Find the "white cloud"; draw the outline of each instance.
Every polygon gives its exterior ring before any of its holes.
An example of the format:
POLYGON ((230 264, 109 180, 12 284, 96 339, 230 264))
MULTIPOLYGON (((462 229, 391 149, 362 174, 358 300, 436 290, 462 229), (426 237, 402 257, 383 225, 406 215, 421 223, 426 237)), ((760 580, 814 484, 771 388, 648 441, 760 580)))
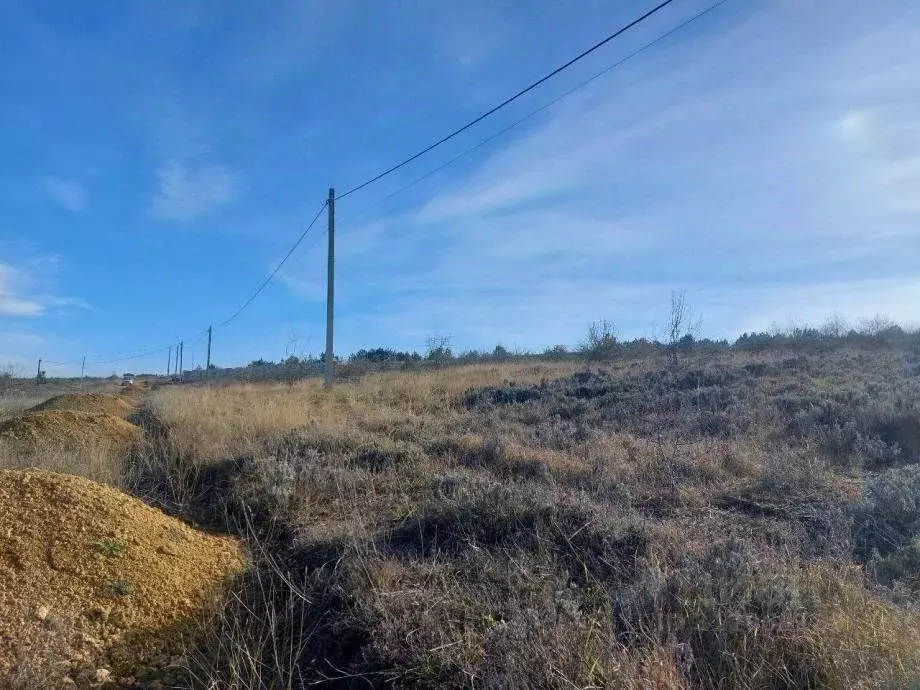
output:
POLYGON ((236 175, 226 166, 205 166, 191 167, 176 161, 172 161, 157 172, 158 190, 154 202, 154 209, 159 216, 169 219, 188 221, 210 213, 231 202, 237 193, 238 185, 236 175))
POLYGON ((47 292, 45 288, 50 283, 57 264, 57 258, 52 256, 28 260, 18 267, 0 262, 0 315, 11 317, 39 317, 47 314, 50 309, 66 307, 90 308, 88 304, 79 298, 56 296, 47 292))
POLYGON ((69 211, 76 213, 82 212, 86 209, 87 201, 87 195, 84 187, 77 182, 65 180, 57 178, 49 178, 45 180, 45 186, 47 191, 51 197, 69 211))
POLYGON ((37 334, 28 332, 4 330, 0 332, 0 373, 8 373, 16 377, 27 375, 27 372, 34 372, 36 352, 47 342, 45 338, 37 334))
MULTIPOLYGON (((834 312, 854 321, 881 313, 903 322, 912 322, 920 294, 915 267, 920 254, 916 225, 920 184, 920 60, 911 49, 909 21, 864 28, 865 21, 839 18, 826 27, 827 39, 817 44, 807 27, 822 15, 810 2, 762 6, 731 30, 709 31, 678 48, 664 46, 554 107, 422 203, 390 219, 366 239, 359 230, 351 244, 342 243, 338 295, 348 318, 339 331, 362 346, 378 332, 412 346, 434 330, 454 334, 458 346, 488 346, 496 341, 527 347, 578 342, 591 319, 612 318, 627 336, 655 335, 655 325, 665 318, 671 289, 686 289, 708 335, 727 336, 791 321, 820 322, 834 312), (777 33, 783 36, 785 50, 775 51, 777 33)), ((321 296, 321 280, 296 285, 314 300, 321 296)))
POLYGON ((45 309, 45 305, 39 301, 24 299, 11 295, 0 293, 0 314, 8 316, 38 316, 44 313, 45 309))
MULTIPOLYGON (((713 304, 710 310, 725 332, 735 335, 745 332, 768 330, 772 324, 805 323, 817 325, 833 314, 838 314, 852 325, 880 314, 902 324, 912 324, 917 318, 916 304, 920 304, 920 279, 906 278, 856 280, 757 287, 747 290, 741 289, 719 305, 713 304)), ((710 300, 715 302, 714 295, 710 294, 710 300)))
POLYGON ((45 306, 39 299, 23 296, 20 292, 23 283, 28 281, 19 270, 5 264, 0 264, 0 314, 8 316, 40 316, 45 310, 45 306))

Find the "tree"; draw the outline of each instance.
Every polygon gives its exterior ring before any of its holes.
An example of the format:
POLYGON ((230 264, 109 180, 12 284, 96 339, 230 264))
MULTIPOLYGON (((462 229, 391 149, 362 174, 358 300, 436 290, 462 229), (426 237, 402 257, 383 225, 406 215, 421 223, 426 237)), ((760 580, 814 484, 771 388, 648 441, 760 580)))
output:
POLYGON ((843 317, 838 313, 833 313, 820 328, 821 334, 825 339, 839 339, 845 337, 849 330, 849 326, 843 317))
POLYGON ((300 345, 301 339, 299 333, 292 329, 289 334, 287 343, 285 349, 285 358, 282 363, 282 374, 284 379, 292 390, 296 381, 306 376, 309 372, 309 362, 305 355, 305 351, 310 339, 308 337, 301 347, 300 345))
POLYGON ((859 326, 859 332, 870 337, 876 337, 885 332, 893 330, 896 326, 894 322, 884 315, 878 314, 871 318, 860 321, 859 326))
POLYGON ((427 359, 432 362, 439 364, 446 362, 453 358, 453 353, 450 347, 451 336, 435 334, 430 336, 426 339, 427 351, 427 359))
POLYGON ((564 359, 569 355, 566 345, 556 345, 546 349, 543 353, 543 358, 554 360, 560 360, 564 359))
POLYGON ((595 321, 589 324, 586 340, 580 348, 583 355, 589 359, 594 359, 598 360, 609 359, 615 356, 619 349, 614 322, 605 319, 599 321, 595 321))
POLYGON ((677 364, 680 350, 689 349, 693 346, 695 338, 700 329, 701 320, 694 321, 692 309, 687 299, 684 291, 678 292, 671 291, 671 304, 666 326, 667 344, 672 363, 677 364))

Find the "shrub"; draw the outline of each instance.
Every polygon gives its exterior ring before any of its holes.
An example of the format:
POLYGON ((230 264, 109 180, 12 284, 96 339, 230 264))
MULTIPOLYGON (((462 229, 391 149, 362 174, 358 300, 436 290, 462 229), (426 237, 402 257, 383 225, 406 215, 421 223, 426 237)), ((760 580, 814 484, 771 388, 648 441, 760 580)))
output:
POLYGON ((582 355, 588 359, 597 360, 609 359, 615 357, 620 349, 617 340, 615 326, 610 320, 593 321, 589 326, 587 336, 580 349, 582 355))
POLYGON ((794 576, 785 572, 782 564, 756 554, 746 542, 734 537, 714 543, 702 556, 684 559, 678 567, 666 570, 650 565, 636 581, 613 592, 613 615, 616 629, 622 644, 629 646, 655 645, 671 638, 687 644, 688 675, 701 687, 723 687, 757 678, 756 687, 815 687, 824 685, 824 673, 819 662, 806 652, 807 639, 802 634, 803 616, 810 604, 794 576))
POLYGON ((866 499, 855 509, 857 554, 865 561, 877 553, 884 556, 908 547, 916 536, 920 534, 920 465, 911 465, 888 470, 867 480, 866 499))

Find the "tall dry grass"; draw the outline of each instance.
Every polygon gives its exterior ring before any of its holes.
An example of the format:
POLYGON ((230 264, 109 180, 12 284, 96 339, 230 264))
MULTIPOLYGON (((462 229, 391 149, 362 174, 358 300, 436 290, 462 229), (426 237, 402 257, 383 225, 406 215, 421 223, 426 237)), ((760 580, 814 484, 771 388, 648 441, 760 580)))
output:
MULTIPOLYGON (((98 482, 120 487, 123 486, 126 452, 125 446, 103 439, 92 439, 75 443, 72 439, 66 444, 56 442, 51 438, 35 441, 24 441, 0 437, 0 469, 21 469, 33 467, 82 476, 98 482)), ((78 392, 103 392, 117 395, 120 390, 118 384, 103 380, 89 380, 82 385, 76 380, 51 380, 48 384, 38 385, 32 380, 19 380, 0 400, 0 423, 28 413, 30 409, 60 394, 78 392)))
POLYGON ((150 397, 150 403, 158 418, 169 428, 171 440, 182 454, 206 462, 227 456, 259 453, 265 441, 285 431, 307 425, 332 432, 342 432, 362 427, 384 426, 417 418, 442 419, 451 415, 461 394, 468 389, 511 381, 526 385, 545 379, 564 376, 578 370, 579 363, 476 365, 409 373, 391 372, 368 375, 358 380, 338 384, 331 390, 326 390, 319 379, 307 379, 291 386, 282 383, 264 384, 234 384, 210 387, 169 386, 158 389, 150 397))
POLYGON ((16 469, 39 468, 57 472, 82 476, 97 482, 118 487, 124 487, 126 452, 124 444, 109 444, 98 442, 62 445, 49 441, 36 443, 32 442, 25 443, 6 439, 0 439, 0 469, 16 469))
POLYGON ((162 388, 151 395, 150 407, 167 430, 181 485, 197 487, 181 500, 192 506, 198 501, 281 528, 284 539, 251 538, 254 546, 270 556, 244 579, 231 602, 214 617, 197 650, 197 677, 216 687, 268 687, 316 683, 442 687, 474 684, 562 687, 907 687, 920 675, 920 617, 884 597, 852 556, 847 511, 860 501, 861 478, 821 449, 838 427, 819 414, 828 396, 882 382, 903 369, 892 357, 809 359, 766 354, 683 361, 678 372, 652 359, 591 366, 605 375, 552 384, 586 368, 582 362, 484 365, 373 375, 326 390, 318 380, 294 384, 162 388), (525 396, 529 404, 502 403, 504 393, 525 396))

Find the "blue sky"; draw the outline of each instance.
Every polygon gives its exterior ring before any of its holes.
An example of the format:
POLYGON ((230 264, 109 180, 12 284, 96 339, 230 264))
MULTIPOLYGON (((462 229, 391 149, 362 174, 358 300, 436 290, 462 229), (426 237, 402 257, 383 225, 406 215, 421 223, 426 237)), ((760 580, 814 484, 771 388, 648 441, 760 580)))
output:
MULTIPOLYGON (((448 334, 456 348, 537 348, 580 341, 591 319, 611 318, 623 336, 658 335, 672 290, 685 290, 707 334, 720 337, 838 314, 853 320, 881 313, 904 323, 920 322, 920 5, 910 0, 734 0, 454 164, 387 200, 386 196, 551 100, 711 4, 679 0, 649 21, 439 150, 338 204, 337 352, 378 345, 422 350, 430 333, 448 334)), ((111 2, 0 1, 0 363, 72 362, 87 354, 92 372, 165 369, 166 349, 130 362, 92 364, 113 354, 161 346, 227 319, 270 271, 320 206, 331 184, 344 191, 466 121, 656 4, 645 0, 561 2, 476 0, 209 2, 194 0, 111 2)), ((322 221, 278 277, 238 320, 215 332, 214 361, 220 365, 320 351, 324 340, 325 240, 322 221)), ((186 365, 201 363, 205 351, 200 340, 186 348, 186 365)), ((48 373, 74 373, 74 366, 57 366, 48 373)))

